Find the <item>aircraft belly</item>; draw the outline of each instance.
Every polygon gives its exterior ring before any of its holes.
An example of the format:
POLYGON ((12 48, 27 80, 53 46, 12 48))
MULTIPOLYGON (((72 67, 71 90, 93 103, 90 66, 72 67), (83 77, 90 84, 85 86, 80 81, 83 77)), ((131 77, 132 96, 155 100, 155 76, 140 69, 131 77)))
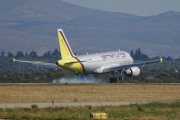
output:
POLYGON ((87 63, 85 64, 84 65, 86 75, 87 74, 94 73, 94 71, 100 67, 102 66, 98 63, 94 64, 95 63, 91 64, 93 63, 87 63))

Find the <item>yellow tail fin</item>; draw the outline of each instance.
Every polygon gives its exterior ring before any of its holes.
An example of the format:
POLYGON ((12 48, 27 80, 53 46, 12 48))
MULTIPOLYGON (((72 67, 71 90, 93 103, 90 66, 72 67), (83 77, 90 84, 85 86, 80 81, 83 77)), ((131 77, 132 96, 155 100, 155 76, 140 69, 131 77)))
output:
POLYGON ((74 55, 70 47, 68 42, 62 29, 58 29, 58 36, 59 44, 60 48, 61 56, 62 59, 74 57, 74 55))

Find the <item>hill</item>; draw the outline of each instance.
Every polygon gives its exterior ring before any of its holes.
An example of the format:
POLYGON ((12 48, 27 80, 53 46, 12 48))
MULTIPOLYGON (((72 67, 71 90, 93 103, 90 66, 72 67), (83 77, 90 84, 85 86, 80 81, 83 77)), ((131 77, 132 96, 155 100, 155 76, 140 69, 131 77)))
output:
POLYGON ((179 56, 180 46, 180 12, 169 11, 155 16, 151 16, 145 17, 128 14, 118 13, 112 12, 108 12, 82 7, 68 3, 58 0, 51 0, 53 1, 43 0, 30 1, 18 0, 14 1, 10 0, 2 0, 0 6, 0 43, 0 50, 10 51, 15 52, 19 50, 24 51, 28 51, 34 50, 41 54, 49 50, 54 50, 55 48, 59 48, 57 40, 57 29, 62 27, 64 31, 74 52, 82 54, 94 52, 97 52, 122 49, 121 50, 131 51, 133 49, 141 48, 142 51, 150 56, 170 56, 175 57, 179 56))

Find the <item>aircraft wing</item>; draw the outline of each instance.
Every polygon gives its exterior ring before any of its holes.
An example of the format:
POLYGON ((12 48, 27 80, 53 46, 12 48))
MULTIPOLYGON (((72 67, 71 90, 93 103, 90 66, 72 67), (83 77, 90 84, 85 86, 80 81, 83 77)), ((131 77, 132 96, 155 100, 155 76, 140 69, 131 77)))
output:
POLYGON ((37 61, 29 61, 21 60, 17 60, 13 58, 13 62, 17 62, 28 63, 33 65, 46 67, 53 68, 60 68, 60 67, 53 63, 48 63, 37 61))
POLYGON ((143 66, 147 64, 157 63, 158 62, 162 63, 163 59, 161 57, 159 60, 149 61, 144 62, 134 63, 126 65, 115 66, 115 67, 104 68, 103 72, 105 73, 106 72, 110 72, 114 71, 127 69, 135 66, 143 66))

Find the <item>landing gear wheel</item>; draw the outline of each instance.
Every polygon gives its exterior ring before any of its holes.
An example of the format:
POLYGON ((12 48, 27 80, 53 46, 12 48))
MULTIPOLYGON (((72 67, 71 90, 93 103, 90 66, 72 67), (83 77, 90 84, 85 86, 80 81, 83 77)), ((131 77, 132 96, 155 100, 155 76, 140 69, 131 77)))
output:
POLYGON ((124 80, 124 78, 123 77, 119 77, 119 80, 124 80))
POLYGON ((118 79, 117 81, 117 78, 114 78, 114 83, 117 83, 118 79))
POLYGON ((117 83, 117 78, 110 78, 110 83, 117 83))
POLYGON ((110 78, 110 83, 113 83, 113 78, 110 78))

